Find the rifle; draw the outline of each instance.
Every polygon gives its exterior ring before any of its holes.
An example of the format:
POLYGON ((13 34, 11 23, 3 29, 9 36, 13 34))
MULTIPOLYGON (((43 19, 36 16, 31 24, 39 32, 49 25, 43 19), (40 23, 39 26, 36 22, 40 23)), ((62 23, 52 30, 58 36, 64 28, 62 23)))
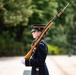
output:
POLYGON ((30 50, 24 57, 24 59, 29 59, 31 56, 34 49, 40 41, 45 34, 48 30, 50 27, 50 25, 51 27, 56 18, 61 16, 61 15, 69 4, 69 3, 55 15, 50 22, 46 25, 41 33, 38 38, 36 38, 33 44, 33 45, 30 50))

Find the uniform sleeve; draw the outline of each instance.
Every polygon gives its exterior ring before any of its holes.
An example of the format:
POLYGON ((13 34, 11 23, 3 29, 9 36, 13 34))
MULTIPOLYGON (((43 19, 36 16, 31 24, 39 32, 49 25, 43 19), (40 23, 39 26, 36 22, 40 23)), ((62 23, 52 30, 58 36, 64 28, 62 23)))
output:
POLYGON ((35 67, 43 65, 45 61, 47 53, 47 49, 44 43, 39 43, 36 50, 37 54, 37 58, 33 59, 26 59, 26 63, 25 61, 26 66, 37 66, 35 67))

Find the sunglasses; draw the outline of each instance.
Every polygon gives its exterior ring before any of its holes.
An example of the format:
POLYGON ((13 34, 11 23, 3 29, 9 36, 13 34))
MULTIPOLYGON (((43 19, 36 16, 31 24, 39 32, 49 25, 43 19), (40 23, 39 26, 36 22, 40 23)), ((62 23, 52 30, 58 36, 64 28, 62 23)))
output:
POLYGON ((37 31, 32 31, 32 33, 35 33, 37 31))

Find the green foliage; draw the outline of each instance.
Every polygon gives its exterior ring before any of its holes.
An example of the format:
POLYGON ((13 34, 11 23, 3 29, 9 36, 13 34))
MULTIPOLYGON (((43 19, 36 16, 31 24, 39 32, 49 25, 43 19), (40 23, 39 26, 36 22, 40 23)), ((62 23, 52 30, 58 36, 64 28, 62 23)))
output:
MULTIPOLYGON (((3 13, 3 17, 2 15, 3 19, 3 23, 9 25, 14 25, 15 26, 19 24, 23 25, 27 25, 28 21, 28 19, 31 15, 32 13, 32 9, 31 11, 32 7, 30 4, 31 4, 31 0, 26 1, 28 0, 23 1, 25 0, 1 0, 0 3, 0 9, 2 13, 1 14, 3 13)), ((0 16, 0 18, 1 18, 1 17, 0 16)))
MULTIPOLYGON (((73 30, 71 30, 74 24, 75 26, 76 22, 76 18, 75 20, 76 16, 75 17, 76 13, 76 1, 74 0, 67 0, 69 1, 63 0, 57 0, 59 1, 53 0, 42 0, 44 1, 40 0, 0 0, 0 55, 19 55, 27 53, 28 49, 29 51, 31 41, 33 40, 31 34, 31 26, 29 25, 34 24, 47 24, 60 9, 60 8, 64 8, 64 7, 68 2, 69 4, 69 5, 64 12, 60 17, 56 19, 54 23, 49 30, 47 35, 46 38, 46 39, 48 43, 49 50, 49 54, 57 54, 55 55, 62 54, 67 54, 69 50, 73 50, 73 48, 70 46, 73 46, 72 44, 74 40, 73 41, 72 36, 74 36, 76 35, 70 32, 73 30), (17 27, 13 30, 13 27, 11 30, 11 26, 17 27), (10 28, 5 28, 8 27, 10 28)), ((74 48, 75 48, 76 45, 74 43, 74 48)))
POLYGON ((48 54, 52 55, 56 55, 67 54, 67 51, 63 48, 61 47, 60 49, 59 47, 54 45, 48 44, 48 54))
POLYGON ((15 56, 20 55, 25 55, 28 50, 28 49, 30 46, 31 45, 21 42, 15 41, 15 39, 14 38, 10 36, 8 32, 3 32, 2 36, 0 33, 1 38, 0 36, 0 56, 12 56, 17 55, 15 56))
POLYGON ((37 0, 32 0, 33 9, 33 13, 31 17, 30 18, 29 24, 32 24, 37 23, 35 24, 39 23, 43 23, 44 24, 45 23, 46 24, 52 17, 53 16, 57 13, 57 10, 56 10, 58 6, 57 2, 53 0, 49 1, 51 0, 42 0, 44 1, 39 0, 35 1, 37 0), (34 22, 34 20, 35 20, 35 21, 34 22))
POLYGON ((55 26, 52 26, 51 30, 49 30, 49 32, 48 36, 50 36, 48 39, 46 36, 46 40, 48 40, 48 44, 49 43, 59 46, 65 47, 67 44, 67 32, 65 32, 65 29, 61 26, 60 25, 57 29, 55 26), (50 43, 50 41, 51 41, 51 42, 50 43))
POLYGON ((54 54, 58 55, 59 54, 58 49, 58 48, 59 47, 55 46, 48 44, 48 54, 50 54, 54 55, 54 54))
POLYGON ((5 55, 9 55, 7 56, 12 55, 19 55, 24 54, 26 53, 28 48, 29 48, 29 44, 25 41, 22 41, 27 39, 21 39, 24 37, 22 36, 26 37, 27 35, 27 34, 24 36, 24 28, 28 29, 27 28, 23 26, 26 26, 28 24, 29 18, 32 14, 33 13, 31 3, 32 0, 0 0, 0 37, 1 35, 0 40, 0 54, 1 56, 5 55))
POLYGON ((73 25, 73 26, 69 28, 69 30, 68 35, 70 35, 66 37, 69 38, 67 40, 69 43, 69 47, 72 49, 71 54, 74 53, 72 54, 76 54, 76 30, 75 32, 76 28, 76 24, 73 25))

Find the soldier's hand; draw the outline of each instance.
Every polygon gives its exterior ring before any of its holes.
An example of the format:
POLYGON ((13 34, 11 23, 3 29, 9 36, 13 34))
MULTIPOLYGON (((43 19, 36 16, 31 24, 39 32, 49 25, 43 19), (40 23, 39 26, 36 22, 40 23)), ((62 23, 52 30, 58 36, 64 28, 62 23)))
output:
POLYGON ((25 65, 25 59, 23 59, 22 58, 21 63, 25 65))
POLYGON ((33 49, 36 50, 36 47, 33 49))

